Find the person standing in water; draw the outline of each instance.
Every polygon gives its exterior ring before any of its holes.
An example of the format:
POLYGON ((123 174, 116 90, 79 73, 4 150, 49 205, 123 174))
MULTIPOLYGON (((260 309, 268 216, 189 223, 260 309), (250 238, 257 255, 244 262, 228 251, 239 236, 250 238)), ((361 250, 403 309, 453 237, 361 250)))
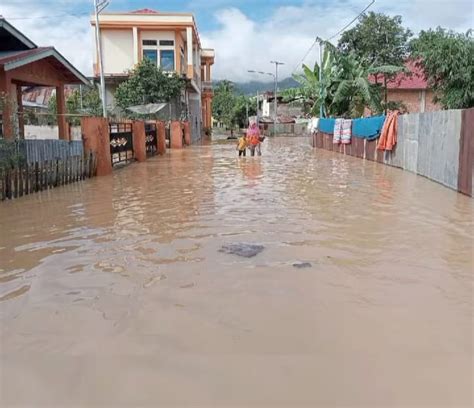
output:
POLYGON ((256 155, 255 154, 256 149, 259 156, 261 155, 260 144, 260 131, 256 123, 252 122, 249 127, 247 131, 247 139, 249 144, 249 148, 252 156, 256 155))
POLYGON ((237 145, 237 149, 239 153, 239 157, 242 156, 246 156, 246 149, 248 145, 247 138, 246 134, 243 134, 238 140, 237 145))

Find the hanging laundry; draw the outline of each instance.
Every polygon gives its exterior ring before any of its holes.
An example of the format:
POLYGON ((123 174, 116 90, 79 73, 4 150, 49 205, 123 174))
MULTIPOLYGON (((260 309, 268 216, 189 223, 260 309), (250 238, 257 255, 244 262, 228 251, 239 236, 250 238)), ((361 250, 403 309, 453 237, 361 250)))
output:
POLYGON ((319 132, 330 134, 333 134, 335 123, 335 119, 333 118, 320 118, 319 121, 319 132))
POLYGON ((378 150, 384 150, 391 151, 397 142, 398 118, 399 114, 398 110, 393 112, 389 113, 385 121, 377 147, 378 150))
POLYGON ((385 121, 385 116, 383 115, 381 116, 376 116, 365 118, 354 119, 352 122, 352 136, 354 137, 367 139, 368 141, 377 139, 380 135, 385 121))
POLYGON ((342 123, 342 129, 341 140, 342 144, 349 144, 351 143, 352 129, 352 120, 350 119, 344 119, 342 123))
POLYGON ((338 118, 340 119, 336 119, 335 122, 333 134, 333 144, 337 144, 341 143, 343 127, 343 121, 345 120, 338 118))

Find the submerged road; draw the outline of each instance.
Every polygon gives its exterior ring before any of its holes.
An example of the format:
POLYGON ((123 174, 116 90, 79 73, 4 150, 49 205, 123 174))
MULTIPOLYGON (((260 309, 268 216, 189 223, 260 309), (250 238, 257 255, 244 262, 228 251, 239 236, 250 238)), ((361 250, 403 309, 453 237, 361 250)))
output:
POLYGON ((471 406, 473 377, 473 200, 408 172, 322 150, 313 151, 304 139, 283 138, 264 141, 263 157, 237 159, 233 144, 216 144, 189 148, 116 170, 112 176, 94 179, 0 204, 0 405, 60 407, 176 407, 180 406, 225 407, 369 407, 471 406), (223 245, 242 242, 261 244, 266 248, 252 259, 218 252, 223 245), (296 269, 298 261, 311 264, 296 269))

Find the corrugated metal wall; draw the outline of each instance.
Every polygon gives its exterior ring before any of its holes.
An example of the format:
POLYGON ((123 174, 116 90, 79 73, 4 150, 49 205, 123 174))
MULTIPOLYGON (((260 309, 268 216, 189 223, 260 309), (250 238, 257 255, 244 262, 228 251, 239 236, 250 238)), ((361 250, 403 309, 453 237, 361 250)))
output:
POLYGON ((29 163, 56 160, 64 160, 69 157, 80 156, 84 155, 84 150, 82 141, 49 140, 19 140, 18 142, 19 152, 26 160, 29 163))
POLYGON ((451 110, 420 113, 400 116, 398 123, 397 145, 393 151, 382 152, 376 150, 377 141, 369 141, 353 137, 351 145, 332 146, 332 135, 319 133, 314 136, 313 145, 320 148, 371 160, 413 172, 468 195, 472 196, 473 187, 474 133, 474 109, 468 110, 451 110))

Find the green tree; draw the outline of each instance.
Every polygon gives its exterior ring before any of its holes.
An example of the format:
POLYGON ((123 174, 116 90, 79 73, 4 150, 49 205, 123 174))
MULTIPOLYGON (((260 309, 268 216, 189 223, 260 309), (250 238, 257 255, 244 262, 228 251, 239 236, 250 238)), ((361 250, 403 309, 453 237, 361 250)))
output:
POLYGON ((418 38, 411 42, 412 55, 418 60, 417 64, 423 69, 430 86, 435 92, 434 102, 439 102, 445 109, 458 109, 474 107, 474 43, 471 30, 464 34, 446 30, 439 27, 435 30, 421 31, 418 38))
POLYGON ((409 39, 413 36, 410 30, 403 27, 401 16, 397 16, 391 17, 381 13, 370 12, 361 16, 357 25, 353 28, 344 32, 341 37, 338 44, 338 48, 342 53, 347 55, 353 53, 360 61, 364 65, 370 69, 376 84, 381 83, 384 97, 383 107, 387 111, 388 103, 388 83, 400 72, 404 71, 404 63, 409 54, 409 39))
POLYGON ((232 124, 237 126, 241 128, 248 126, 247 119, 247 112, 248 116, 252 116, 256 115, 256 101, 252 98, 242 95, 240 95, 235 98, 234 106, 232 112, 232 124))
POLYGON ((334 81, 336 72, 335 65, 335 59, 338 52, 331 43, 325 41, 324 48, 322 70, 322 82, 320 78, 321 68, 316 61, 312 70, 307 64, 302 64, 303 74, 294 75, 294 79, 301 84, 301 87, 284 90, 282 94, 284 98, 287 102, 299 101, 303 102, 307 112, 315 116, 319 116, 321 107, 323 108, 323 115, 326 116, 331 113, 330 108, 332 102, 334 81))
POLYGON ((402 66, 409 53, 409 45, 408 41, 412 35, 412 32, 402 26, 402 20, 401 16, 397 16, 391 17, 381 13, 370 12, 361 16, 357 25, 353 28, 344 32, 339 40, 338 47, 344 54, 354 53, 360 60, 364 64, 368 66, 383 66, 387 65, 402 66))
POLYGON ((336 64, 336 73, 334 82, 335 90, 331 107, 331 111, 340 116, 349 116, 354 118, 363 116, 365 108, 369 107, 372 111, 377 113, 382 111, 382 107, 380 99, 380 90, 378 85, 374 85, 370 83, 369 78, 370 69, 365 66, 355 54, 351 53, 346 55, 339 55, 336 64))
POLYGON ((213 116, 217 121, 222 123, 228 128, 232 128, 234 124, 234 119, 233 121, 234 114, 233 110, 236 103, 236 97, 234 91, 234 86, 231 81, 224 80, 219 83, 214 91, 214 95, 212 103, 212 108, 213 116))
POLYGON ((252 116, 256 114, 256 102, 253 98, 243 95, 237 95, 233 82, 225 80, 219 83, 214 91, 214 96, 212 104, 213 116, 216 120, 224 124, 228 129, 232 129, 235 127, 247 127, 247 108, 248 110, 248 115, 252 116))
POLYGON ((369 78, 372 68, 368 68, 355 53, 343 53, 327 41, 324 45, 322 79, 320 75, 321 69, 316 62, 313 70, 303 64, 303 75, 298 75, 294 77, 302 86, 296 89, 285 91, 283 95, 287 101, 303 101, 312 115, 319 116, 322 104, 323 116, 338 116, 349 115, 355 117, 362 115, 366 107, 370 107, 373 111, 378 112, 382 109, 380 98, 380 86, 369 83, 369 78))
MULTIPOLYGON (((68 122, 76 126, 80 124, 80 116, 84 115, 93 116, 102 116, 102 104, 98 90, 96 87, 84 88, 82 94, 82 105, 81 102, 81 91, 75 88, 66 100, 66 112, 69 114, 78 115, 76 117, 72 116, 67 118, 68 122)), ((49 115, 47 117, 48 124, 56 124, 57 120, 56 116, 57 112, 57 100, 55 94, 50 99, 48 105, 48 111, 49 115)))
POLYGON ((168 102, 180 96, 185 86, 185 81, 176 73, 166 73, 152 61, 145 57, 130 73, 130 77, 118 86, 115 95, 116 104, 125 111, 130 106, 154 103, 161 103, 168 102))

